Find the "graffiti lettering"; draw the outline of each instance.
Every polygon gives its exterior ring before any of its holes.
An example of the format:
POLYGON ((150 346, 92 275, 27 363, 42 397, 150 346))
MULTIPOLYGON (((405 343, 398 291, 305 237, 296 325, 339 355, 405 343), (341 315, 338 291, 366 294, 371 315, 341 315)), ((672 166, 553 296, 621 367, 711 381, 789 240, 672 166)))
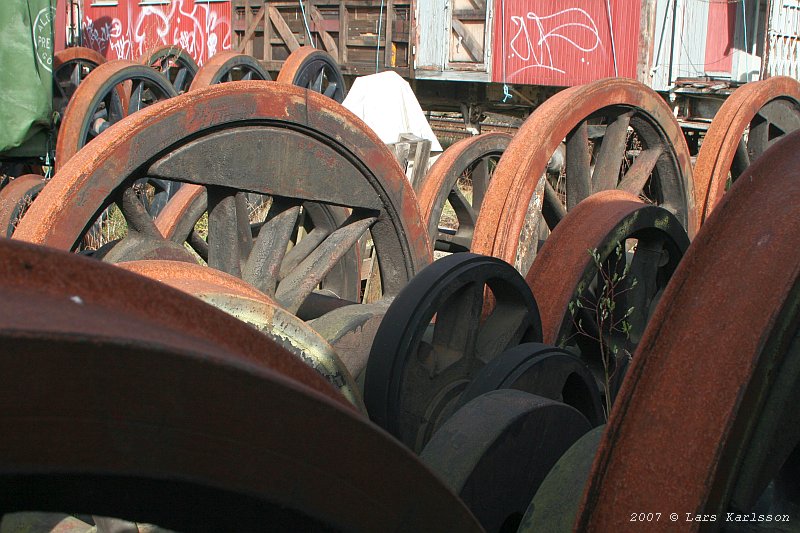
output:
POLYGON ((551 41, 559 39, 565 41, 578 50, 588 53, 593 51, 602 45, 597 26, 588 12, 578 8, 569 8, 550 15, 542 16, 529 11, 526 16, 510 16, 510 22, 515 28, 515 32, 508 44, 509 50, 509 58, 515 58, 527 64, 510 74, 512 76, 526 69, 541 68, 565 74, 554 59, 551 47, 551 41))

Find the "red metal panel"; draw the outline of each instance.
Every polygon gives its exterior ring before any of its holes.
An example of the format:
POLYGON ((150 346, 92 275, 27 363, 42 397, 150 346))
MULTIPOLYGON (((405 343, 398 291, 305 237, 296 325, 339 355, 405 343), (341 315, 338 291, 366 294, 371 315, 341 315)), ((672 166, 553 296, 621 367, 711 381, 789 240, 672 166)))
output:
POLYGON ((740 7, 740 3, 727 3, 711 2, 708 7, 708 21, 706 35, 705 66, 705 71, 715 73, 719 72, 731 73, 732 67, 737 11, 740 7))
POLYGON ((641 0, 495 0, 494 7, 495 18, 492 75, 495 82, 565 86, 581 84, 607 77, 616 76, 635 78, 640 27, 641 0))
POLYGON ((201 65, 217 52, 231 47, 231 0, 218 1, 196 0, 167 0, 127 1, 121 0, 118 6, 85 5, 84 30, 86 45, 96 49, 111 59, 119 58, 136 59, 154 48, 166 45, 176 45, 183 48, 201 65))

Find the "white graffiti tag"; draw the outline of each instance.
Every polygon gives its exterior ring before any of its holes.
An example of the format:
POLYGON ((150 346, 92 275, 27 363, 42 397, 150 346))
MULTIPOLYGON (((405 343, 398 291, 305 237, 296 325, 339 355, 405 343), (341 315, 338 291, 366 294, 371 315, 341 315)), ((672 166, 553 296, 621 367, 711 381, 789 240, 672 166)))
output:
POLYGON ((510 20, 516 31, 508 44, 510 50, 509 59, 518 59, 528 64, 509 74, 511 76, 527 69, 540 68, 551 70, 562 74, 566 72, 558 66, 554 60, 551 42, 557 39, 565 41, 578 50, 588 54, 602 45, 597 26, 589 13, 579 8, 569 8, 544 17, 530 11, 526 16, 511 16, 510 20))
POLYGON ((116 55, 116 59, 132 59, 132 47, 130 38, 125 35, 121 21, 117 18, 109 19, 106 17, 96 21, 86 15, 84 23, 84 41, 87 47, 91 48, 104 55, 107 49, 112 50, 116 55), (108 22, 100 22, 104 20, 108 22))

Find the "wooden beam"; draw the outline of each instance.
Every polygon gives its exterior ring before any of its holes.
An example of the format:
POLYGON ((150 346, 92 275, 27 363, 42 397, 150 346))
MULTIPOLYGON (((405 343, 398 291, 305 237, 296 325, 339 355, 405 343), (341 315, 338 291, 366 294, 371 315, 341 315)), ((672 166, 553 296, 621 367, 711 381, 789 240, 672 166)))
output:
POLYGON ((349 36, 349 30, 348 26, 349 22, 349 15, 347 6, 344 0, 340 0, 339 7, 339 23, 340 29, 339 33, 340 53, 338 58, 340 66, 348 63, 348 48, 347 43, 349 36))
MULTIPOLYGON (((251 56, 253 54, 251 41, 256 31, 257 26, 264 18, 266 11, 265 6, 262 6, 250 24, 239 44, 238 49, 240 53, 246 53, 251 56), (248 42, 251 45, 248 47, 248 42), (245 51, 247 47, 249 50, 245 51)), ((249 13, 249 5, 247 8, 249 13)))
POLYGON ((315 23, 317 32, 320 36, 324 47, 329 54, 338 59, 339 54, 337 45, 333 38, 324 28, 324 23, 322 15, 316 7, 310 4, 306 6, 312 21, 315 23))
POLYGON ((274 6, 270 5, 268 9, 270 19, 274 25, 280 36, 291 52, 295 51, 297 49, 301 47, 298 41, 291 31, 288 25, 279 12, 274 6))
POLYGON ((458 19, 452 18, 452 28, 460 38, 461 42, 467 52, 474 61, 480 63, 484 63, 483 45, 474 38, 469 33, 464 25, 458 19))

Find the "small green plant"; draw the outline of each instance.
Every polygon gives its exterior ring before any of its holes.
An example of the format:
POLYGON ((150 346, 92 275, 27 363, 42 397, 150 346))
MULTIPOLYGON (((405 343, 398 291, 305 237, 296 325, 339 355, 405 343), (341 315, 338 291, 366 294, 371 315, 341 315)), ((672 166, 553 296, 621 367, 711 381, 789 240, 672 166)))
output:
POLYGON ((612 382, 622 357, 630 358, 632 354, 625 348, 631 333, 630 318, 635 311, 633 307, 626 309, 618 309, 617 304, 621 295, 633 289, 637 284, 637 280, 630 275, 630 266, 627 262, 624 242, 619 242, 614 249, 609 260, 604 261, 597 249, 586 250, 591 256, 597 272, 596 289, 593 293, 580 285, 573 300, 569 304, 569 309, 577 334, 594 341, 598 347, 602 368, 604 411, 607 419, 610 412, 613 397, 612 382), (583 320, 587 318, 591 325, 583 320), (623 269, 618 267, 624 264, 623 269))

